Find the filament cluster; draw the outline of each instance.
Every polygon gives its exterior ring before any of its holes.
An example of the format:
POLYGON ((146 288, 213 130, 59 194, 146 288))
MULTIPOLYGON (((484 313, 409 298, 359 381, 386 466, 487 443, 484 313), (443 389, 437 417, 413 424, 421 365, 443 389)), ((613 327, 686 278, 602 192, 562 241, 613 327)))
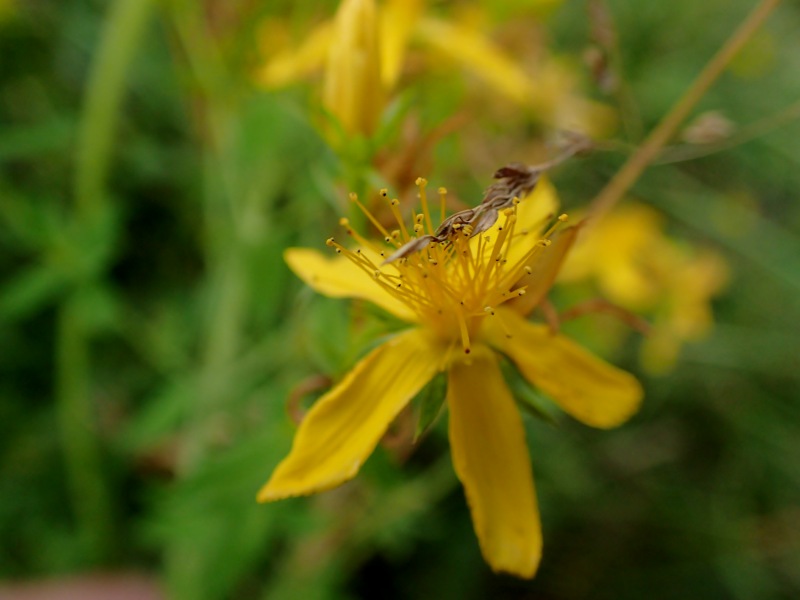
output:
MULTIPOLYGON (((387 201, 397 226, 388 230, 353 193, 350 198, 383 237, 383 243, 371 240, 357 232, 346 217, 339 222, 357 245, 351 249, 330 237, 326 243, 369 274, 377 285, 410 308, 420 322, 443 340, 459 344, 464 353, 470 354, 471 340, 478 332, 483 318, 502 318, 495 309, 502 304, 525 294, 533 272, 531 267, 550 244, 550 237, 568 217, 562 214, 550 229, 539 235, 543 223, 538 224, 536 232, 518 226, 517 213, 521 200, 514 196, 508 207, 498 210, 492 226, 476 232, 476 226, 468 222, 451 222, 443 234, 442 225, 434 227, 426 190, 427 181, 420 177, 416 182, 419 192, 420 212, 412 212, 408 223, 402 218, 399 199, 389 199, 386 189, 380 192, 387 201)), ((440 221, 446 223, 446 189, 439 187, 440 221)))

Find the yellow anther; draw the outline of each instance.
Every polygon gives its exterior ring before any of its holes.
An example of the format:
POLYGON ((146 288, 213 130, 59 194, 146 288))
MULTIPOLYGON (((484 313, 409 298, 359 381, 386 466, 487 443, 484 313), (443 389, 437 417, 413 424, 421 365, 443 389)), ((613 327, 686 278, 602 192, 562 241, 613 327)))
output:
POLYGON ((339 224, 342 226, 348 226, 349 224, 349 219, 345 217, 343 217, 339 219, 339 224))
POLYGON ((558 218, 559 221, 562 222, 562 223, 567 221, 568 219, 568 215, 566 214, 561 214, 558 218))
POLYGON ((517 295, 520 296, 520 297, 525 295, 526 291, 525 289, 521 289, 517 291, 517 295))
POLYGON ((388 195, 388 189, 384 188, 380 189, 380 195, 383 197, 387 197, 388 195))
POLYGON ((335 243, 335 239, 332 237, 331 237, 326 240, 326 245, 330 247, 334 245, 335 243))
POLYGON ((396 239, 400 237, 400 230, 393 230, 390 234, 392 238, 396 240, 396 239))
POLYGON ((424 216, 423 214, 417 214, 415 218, 415 222, 418 224, 420 224, 423 222, 424 216))
POLYGON ((400 203, 398 199, 396 198, 395 198, 391 200, 391 205, 395 207, 399 205, 400 203))
POLYGON ((380 270, 375 270, 373 274, 374 278, 377 279, 382 275, 380 274, 382 274, 380 270))
POLYGON ((526 265, 525 267, 524 265, 524 270, 527 275, 531 275, 532 273, 532 269, 530 266, 526 265))
POLYGON ((507 217, 511 217, 514 213, 515 212, 514 209, 509 207, 509 208, 504 209, 503 214, 507 217))
POLYGON ((422 224, 418 223, 414 225, 414 229, 413 227, 415 233, 420 233, 424 228, 422 224))
POLYGON ((495 313, 494 309, 490 306, 486 306, 483 311, 493 316, 495 315, 495 313))
POLYGON ((518 197, 514 197, 512 201, 515 206, 518 205, 521 201, 518 197))
POLYGON ((447 189, 444 187, 439 187, 438 189, 438 193, 441 194, 447 194, 447 189))
POLYGON ((415 185, 420 186, 424 186, 428 184, 427 180, 421 177, 418 177, 415 181, 415 185))

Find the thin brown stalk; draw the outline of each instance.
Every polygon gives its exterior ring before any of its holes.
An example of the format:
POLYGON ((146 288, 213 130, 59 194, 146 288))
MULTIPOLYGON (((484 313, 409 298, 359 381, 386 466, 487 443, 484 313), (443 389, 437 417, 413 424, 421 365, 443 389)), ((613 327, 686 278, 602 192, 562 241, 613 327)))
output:
POLYGON ((730 62, 778 5, 781 0, 762 0, 747 17, 712 58, 679 100, 652 131, 644 142, 593 200, 590 205, 589 213, 598 219, 613 207, 635 182, 644 170, 656 157, 662 148, 675 133, 694 107, 718 78, 730 62))

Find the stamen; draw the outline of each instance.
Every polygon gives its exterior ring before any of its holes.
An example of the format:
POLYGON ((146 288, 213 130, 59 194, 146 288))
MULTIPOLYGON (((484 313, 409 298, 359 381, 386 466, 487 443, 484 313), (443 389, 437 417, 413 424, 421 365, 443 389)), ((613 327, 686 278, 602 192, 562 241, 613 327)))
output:
POLYGON ((443 187, 439 187, 438 191, 440 198, 440 221, 444 221, 446 216, 446 200, 447 190, 443 187))
POLYGON ((471 353, 471 336, 477 331, 482 319, 497 318, 506 337, 512 336, 502 319, 503 311, 498 309, 503 303, 526 294, 527 285, 520 285, 523 276, 533 275, 536 267, 531 261, 551 243, 549 238, 568 218, 562 214, 541 238, 523 239, 529 232, 517 230, 519 197, 503 198, 504 204, 484 205, 460 211, 446 218, 446 188, 438 188, 442 221, 438 229, 433 227, 426 191, 427 180, 420 178, 415 182, 419 189, 420 212, 411 212, 409 221, 403 220, 399 199, 389 199, 388 190, 381 190, 381 196, 387 199, 398 229, 389 230, 351 193, 351 199, 381 234, 386 246, 372 241, 353 229, 348 219, 340 218, 340 224, 359 246, 351 250, 330 238, 325 243, 345 256, 388 294, 404 304, 424 323, 448 341, 448 357, 459 342, 465 355, 471 353), (523 255, 515 260, 512 245, 516 242, 524 243, 523 255), (379 264, 376 255, 389 260, 379 264))
POLYGON ((346 228, 346 233, 357 241, 362 245, 369 248, 375 252, 379 252, 380 250, 374 243, 374 242, 365 238, 351 227, 350 228, 350 224, 349 219, 342 217, 339 222, 340 225, 346 228))
MULTIPOLYGON (((390 207, 394 217, 398 224, 402 233, 404 243, 407 242, 410 238, 404 221, 398 207, 400 203, 398 199, 395 198, 390 201, 390 207)), ((394 238, 394 231, 393 236, 394 238)))
MULTIPOLYGON (((368 219, 384 237, 388 236, 388 232, 374 216, 360 201, 356 193, 350 193, 349 197, 351 201, 357 205, 359 209, 368 219)), ((386 190, 382 190, 382 194, 383 192, 386 190)))
POLYGON ((459 312, 457 316, 459 325, 462 344, 463 349, 465 354, 469 354, 471 352, 471 348, 468 329, 463 315, 459 312))
POLYGON ((429 233, 433 234, 434 230, 431 219, 427 199, 426 188, 428 181, 420 176, 415 182, 419 189, 419 195, 421 207, 425 220, 429 233))

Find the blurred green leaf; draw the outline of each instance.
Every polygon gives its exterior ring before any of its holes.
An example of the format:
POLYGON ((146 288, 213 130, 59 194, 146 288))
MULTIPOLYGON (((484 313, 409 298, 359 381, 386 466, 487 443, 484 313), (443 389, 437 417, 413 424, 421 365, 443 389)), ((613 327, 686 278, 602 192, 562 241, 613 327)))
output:
POLYGON ((42 122, 26 125, 20 125, 0 130, 0 164, 4 161, 35 158, 41 154, 59 151, 66 151, 73 140, 76 126, 76 120, 73 116, 56 115, 42 122))
POLYGON ((23 270, 9 281, 4 282, 0 290, 0 318, 11 321, 25 318, 36 313, 46 306, 55 302, 58 298, 69 286, 69 279, 61 270, 41 265, 37 265, 23 270))

